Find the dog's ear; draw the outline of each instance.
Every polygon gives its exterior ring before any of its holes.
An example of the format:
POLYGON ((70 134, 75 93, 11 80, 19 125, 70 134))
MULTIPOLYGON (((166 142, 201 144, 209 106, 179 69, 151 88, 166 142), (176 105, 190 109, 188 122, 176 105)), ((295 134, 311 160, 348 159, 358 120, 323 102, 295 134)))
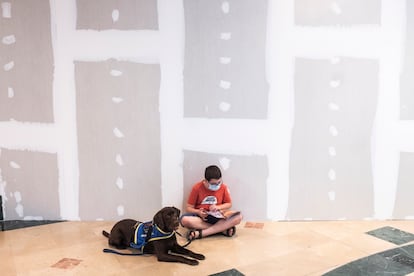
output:
POLYGON ((180 218, 180 210, 177 208, 176 207, 172 207, 176 213, 178 218, 179 216, 180 218))
POLYGON ((164 209, 163 209, 159 211, 155 214, 155 215, 153 219, 153 223, 157 225, 160 229, 164 230, 165 228, 164 219, 163 215, 164 209))

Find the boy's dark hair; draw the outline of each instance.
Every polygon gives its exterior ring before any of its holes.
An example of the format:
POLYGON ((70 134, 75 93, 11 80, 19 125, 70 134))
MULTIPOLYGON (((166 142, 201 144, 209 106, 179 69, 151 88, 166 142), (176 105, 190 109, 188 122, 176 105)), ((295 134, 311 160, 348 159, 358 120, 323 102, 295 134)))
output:
POLYGON ((214 165, 210 165, 212 166, 208 166, 205 170, 205 178, 208 182, 209 181, 212 179, 220 179, 222 176, 220 169, 220 168, 214 165))

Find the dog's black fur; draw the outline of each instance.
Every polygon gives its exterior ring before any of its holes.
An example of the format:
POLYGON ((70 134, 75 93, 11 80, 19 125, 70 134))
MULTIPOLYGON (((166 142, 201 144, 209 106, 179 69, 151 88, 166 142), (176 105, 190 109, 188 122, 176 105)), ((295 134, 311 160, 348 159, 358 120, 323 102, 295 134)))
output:
MULTIPOLYGON (((172 237, 165 239, 150 241, 144 248, 144 253, 153 254, 157 256, 158 261, 173 262, 179 262, 191 265, 198 265, 199 262, 194 259, 202 260, 206 259, 204 255, 195 253, 179 245, 176 238, 175 233, 172 237), (195 259, 187 258, 183 256, 169 254, 172 253, 188 256, 195 259)), ((138 221, 131 219, 125 219, 116 223, 113 227, 110 233, 102 231, 103 235, 108 238, 109 245, 119 249, 125 249, 129 247, 135 233, 134 226, 138 221)), ((162 230, 165 232, 172 232, 178 229, 179 225, 179 220, 180 210, 174 207, 165 207, 156 213, 153 219, 153 223, 157 225, 162 230)))

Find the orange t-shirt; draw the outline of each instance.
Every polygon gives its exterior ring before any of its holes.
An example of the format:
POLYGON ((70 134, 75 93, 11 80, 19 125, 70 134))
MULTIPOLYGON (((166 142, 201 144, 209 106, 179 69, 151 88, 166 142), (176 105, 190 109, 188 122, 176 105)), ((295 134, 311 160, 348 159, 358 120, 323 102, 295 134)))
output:
POLYGON ((193 205, 197 209, 202 209, 209 210, 210 205, 215 204, 213 205, 218 205, 226 203, 231 203, 230 193, 227 186, 223 182, 220 187, 217 191, 212 191, 207 189, 204 185, 202 180, 194 185, 191 192, 188 200, 188 204, 193 205))

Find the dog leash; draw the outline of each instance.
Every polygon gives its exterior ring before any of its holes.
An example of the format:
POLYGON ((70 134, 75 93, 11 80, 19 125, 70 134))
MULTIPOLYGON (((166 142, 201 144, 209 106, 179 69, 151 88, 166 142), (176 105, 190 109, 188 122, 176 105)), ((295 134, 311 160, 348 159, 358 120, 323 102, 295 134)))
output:
MULTIPOLYGON (((142 253, 125 253, 111 249, 107 248, 106 248, 102 250, 104 251, 102 252, 107 253, 111 253, 119 255, 128 256, 136 256, 149 255, 151 254, 147 254, 140 252, 142 253)), ((181 247, 187 247, 192 241, 193 240, 189 240, 186 244, 181 247)), ((182 234, 181 234, 177 232, 178 235, 182 237, 182 234)))
MULTIPOLYGON (((136 256, 149 255, 142 252, 140 253, 125 253, 115 250, 107 248, 106 248, 102 250, 104 251, 102 252, 107 253, 111 253, 119 255, 128 256, 136 256)), ((187 247, 190 243, 191 245, 192 240, 188 240, 187 243, 182 246, 183 247, 187 247)), ((176 231, 175 233, 181 237, 185 237, 182 234, 176 231)))
POLYGON ((128 256, 136 256, 147 255, 141 252, 142 253, 125 253, 121 252, 111 249, 106 248, 102 250, 104 251, 102 252, 107 253, 111 253, 119 255, 128 256))
MULTIPOLYGON (((192 240, 191 239, 187 239, 187 243, 182 246, 183 247, 187 247, 190 243, 191 245, 192 240)), ((180 237, 184 237, 182 234, 176 231, 176 235, 177 233, 180 237)))

